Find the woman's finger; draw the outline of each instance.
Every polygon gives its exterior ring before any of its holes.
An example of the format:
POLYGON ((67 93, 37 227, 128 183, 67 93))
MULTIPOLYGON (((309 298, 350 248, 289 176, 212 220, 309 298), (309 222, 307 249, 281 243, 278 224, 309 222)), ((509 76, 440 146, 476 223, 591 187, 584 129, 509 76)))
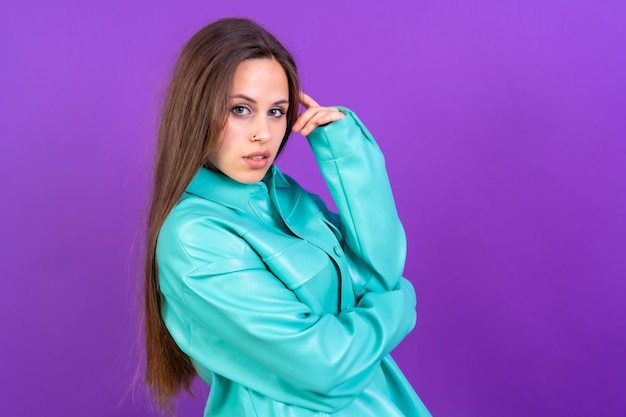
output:
POLYGON ((321 107, 315 100, 305 93, 301 91, 300 94, 300 102, 305 109, 305 110, 298 118, 292 127, 292 131, 300 133, 305 136, 319 126, 325 125, 340 119, 344 116, 337 108, 331 107, 321 107))
POLYGON ((317 106, 313 106, 307 108, 303 113, 299 115, 294 125, 292 130, 296 132, 300 131, 317 113, 324 108, 317 106))
POLYGON ((316 111, 307 119, 302 121, 303 124, 299 132, 304 136, 306 136, 319 126, 326 125, 335 121, 340 120, 345 115, 335 108, 324 108, 320 107, 315 109, 316 111))
POLYGON ((319 105, 315 100, 305 93, 301 91, 300 94, 300 103, 306 108, 304 109, 308 109, 311 107, 319 107, 319 105))

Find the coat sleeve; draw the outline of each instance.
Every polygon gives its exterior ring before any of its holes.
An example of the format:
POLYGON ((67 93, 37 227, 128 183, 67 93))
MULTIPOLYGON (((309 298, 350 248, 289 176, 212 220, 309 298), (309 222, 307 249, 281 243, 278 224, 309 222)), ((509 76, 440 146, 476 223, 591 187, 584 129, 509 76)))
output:
POLYGON ((279 401, 331 413, 346 406, 367 387, 380 369, 379 363, 404 337, 415 326, 415 295, 411 284, 403 279, 390 291, 365 294, 356 306, 337 315, 317 315, 304 304, 269 271, 255 252, 239 237, 208 221, 202 220, 179 221, 171 215, 163 226, 158 241, 157 256, 161 289, 164 296, 163 316, 167 327, 179 346, 199 365, 262 394, 279 401))
POLYGON ((355 286, 355 292, 359 296, 366 291, 388 291, 396 286, 403 272, 406 253, 406 237, 396 209, 385 165, 384 157, 372 136, 354 113, 340 106, 340 110, 346 114, 343 119, 315 129, 307 137, 339 212, 339 227, 344 238, 344 249, 354 271, 351 275, 355 286))

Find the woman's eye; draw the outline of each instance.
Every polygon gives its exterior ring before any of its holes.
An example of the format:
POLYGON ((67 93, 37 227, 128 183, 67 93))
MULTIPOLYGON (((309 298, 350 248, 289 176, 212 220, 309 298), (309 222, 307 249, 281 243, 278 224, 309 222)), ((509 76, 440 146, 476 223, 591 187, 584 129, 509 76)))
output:
POLYGON ((232 112, 237 115, 244 115, 249 113, 249 109, 247 107, 243 106, 235 106, 232 108, 232 112))
POLYGON ((286 112, 279 108, 275 109, 271 109, 268 114, 272 117, 276 117, 277 118, 282 117, 285 113, 286 112))

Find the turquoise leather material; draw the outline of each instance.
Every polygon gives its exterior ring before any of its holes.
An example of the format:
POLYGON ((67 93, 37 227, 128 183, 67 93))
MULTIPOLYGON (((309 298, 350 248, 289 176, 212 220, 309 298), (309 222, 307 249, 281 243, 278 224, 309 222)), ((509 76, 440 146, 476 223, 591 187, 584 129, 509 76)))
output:
POLYGON ((416 318, 414 289, 402 275, 406 251, 405 233, 398 218, 381 151, 355 114, 341 107, 347 117, 315 130, 307 137, 340 214, 330 213, 318 197, 309 193, 273 166, 262 183, 243 185, 218 172, 201 168, 161 228, 157 248, 158 271, 163 298, 162 314, 167 327, 181 349, 191 357, 200 377, 212 386, 204 416, 386 416, 431 416, 389 354, 414 327, 416 318))

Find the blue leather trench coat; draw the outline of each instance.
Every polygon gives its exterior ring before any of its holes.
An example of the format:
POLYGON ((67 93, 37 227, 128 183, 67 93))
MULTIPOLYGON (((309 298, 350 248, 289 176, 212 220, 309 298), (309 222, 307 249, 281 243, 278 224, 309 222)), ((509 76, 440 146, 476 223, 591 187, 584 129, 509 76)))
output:
POLYGON ((398 218, 381 152, 372 137, 353 112, 341 107, 346 117, 329 125, 316 128, 307 138, 340 213, 330 213, 320 199, 300 187, 296 182, 273 166, 263 182, 243 185, 218 172, 201 168, 161 228, 157 246, 157 261, 163 300, 162 314, 169 331, 182 350, 189 355, 200 377, 212 387, 204 416, 357 416, 362 417, 431 416, 389 354, 415 326, 415 295, 412 285, 402 275, 406 251, 404 230, 398 218))

